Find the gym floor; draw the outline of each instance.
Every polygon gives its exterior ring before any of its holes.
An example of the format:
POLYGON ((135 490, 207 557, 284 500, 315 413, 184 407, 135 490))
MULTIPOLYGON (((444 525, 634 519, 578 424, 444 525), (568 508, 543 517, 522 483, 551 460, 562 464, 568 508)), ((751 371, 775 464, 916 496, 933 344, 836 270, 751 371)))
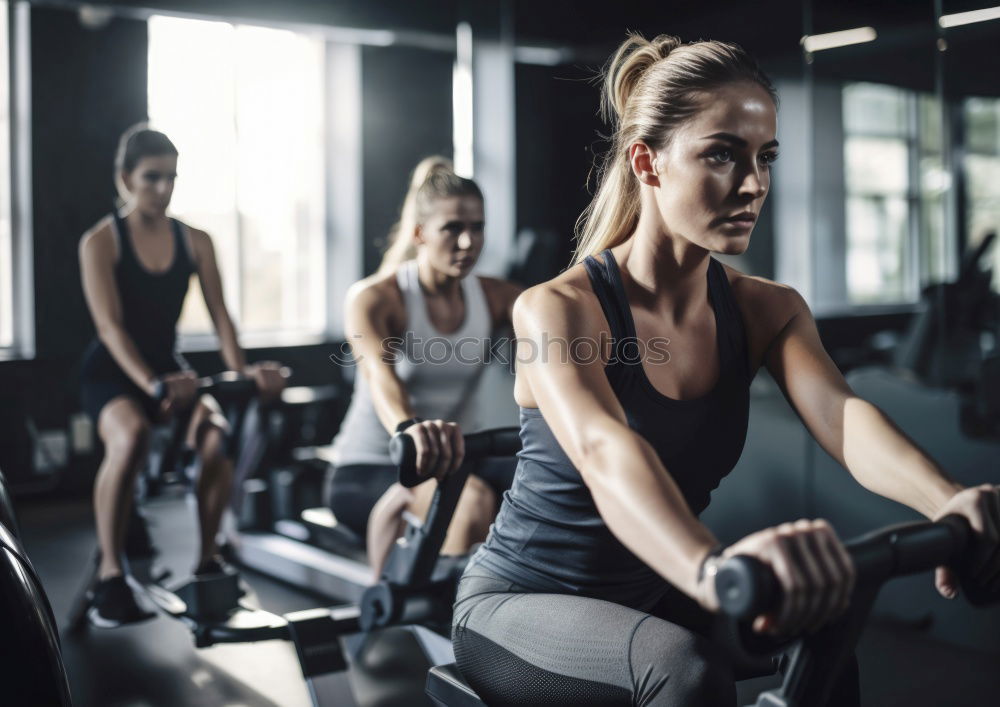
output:
MULTIPOLYGON (((217 646, 200 650, 195 648, 188 628, 170 618, 158 617, 149 622, 111 631, 91 630, 80 636, 63 635, 63 653, 76 707, 197 707, 202 706, 297 707, 311 704, 292 646, 283 642, 217 646)), ((1000 688, 1000 658, 931 640, 914 630, 875 624, 868 628, 859 649, 864 705, 872 707, 982 707, 996 704, 1000 688)), ((61 628, 94 551, 92 510, 86 501, 47 501, 43 504, 20 502, 17 510, 26 549, 41 577, 61 628)), ((397 707, 427 704, 422 695, 424 668, 408 633, 384 634, 368 651, 364 666, 354 665, 348 673, 323 677, 314 684, 322 704, 340 707, 397 707)), ((180 577, 190 570, 194 551, 193 511, 181 497, 165 497, 148 503, 146 509, 163 564, 180 577)), ((278 614, 333 603, 252 572, 243 573, 263 607, 278 614)), ((740 705, 749 703, 748 695, 771 683, 769 678, 740 684, 740 705)))
MULTIPOLYGON (((72 602, 92 559, 95 546, 92 510, 86 501, 47 501, 43 504, 18 502, 18 517, 27 551, 43 583, 60 627, 64 657, 75 707, 236 707, 307 707, 312 704, 292 645, 284 641, 222 645, 197 650, 187 626, 162 615, 148 622, 113 630, 90 629, 81 635, 68 635, 64 626, 72 602)), ((429 704, 421 699, 426 667, 419 667, 416 646, 407 632, 382 635, 367 652, 364 666, 353 666, 349 673, 324 676, 313 683, 322 704, 339 707, 371 706, 394 707, 429 704)), ((194 516, 183 497, 156 498, 145 506, 154 540, 161 553, 162 564, 172 570, 174 580, 191 571, 195 549, 194 516)), ((245 570, 243 575, 263 608, 278 614, 336 603, 245 570)))

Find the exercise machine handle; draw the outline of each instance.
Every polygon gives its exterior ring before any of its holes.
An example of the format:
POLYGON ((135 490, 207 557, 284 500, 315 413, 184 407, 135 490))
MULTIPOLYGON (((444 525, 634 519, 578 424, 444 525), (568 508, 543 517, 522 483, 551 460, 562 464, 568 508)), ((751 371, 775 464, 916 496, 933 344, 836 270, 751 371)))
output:
MULTIPOLYGON (((857 585, 879 585, 894 577, 918 573, 932 569, 939 565, 954 564, 960 561, 971 540, 971 531, 965 517, 950 515, 937 522, 920 522, 895 525, 866 534, 845 544, 855 566, 857 585)), ((740 620, 749 620, 776 607, 780 598, 780 584, 770 567, 758 559, 747 556, 733 556, 722 563, 715 579, 721 612, 740 620)))
MULTIPOLYGON (((225 371, 214 375, 198 378, 196 388, 199 394, 219 395, 234 399, 250 398, 258 393, 256 382, 242 373, 234 371, 225 371)), ((163 380, 157 380, 154 386, 152 397, 154 401, 161 402, 167 398, 169 388, 163 380)), ((289 367, 282 367, 279 372, 286 379, 291 378, 292 372, 289 367)))
MULTIPOLYGON (((504 427, 464 435, 465 451, 464 461, 471 461, 489 457, 506 457, 516 455, 521 448, 520 431, 518 427, 504 427)), ((399 481, 404 487, 412 488, 428 480, 430 477, 419 477, 416 472, 416 446, 412 437, 404 433, 398 433, 390 440, 389 453, 392 462, 399 467, 399 481)))

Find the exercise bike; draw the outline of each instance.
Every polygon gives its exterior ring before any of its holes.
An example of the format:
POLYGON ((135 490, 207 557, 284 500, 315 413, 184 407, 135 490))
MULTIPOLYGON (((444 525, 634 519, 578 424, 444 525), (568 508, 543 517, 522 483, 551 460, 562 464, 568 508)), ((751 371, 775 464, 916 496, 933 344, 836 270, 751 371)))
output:
MULTIPOLYGON (((520 449, 519 429, 511 427, 465 435, 466 456, 462 466, 439 484, 424 520, 410 518, 406 532, 393 549, 379 583, 366 589, 358 603, 305 610, 279 615, 260 609, 241 590, 241 582, 235 572, 193 577, 170 588, 154 582, 144 587, 160 611, 185 623, 191 629, 196 647, 267 640, 286 640, 293 643, 314 704, 320 704, 311 680, 324 674, 346 670, 348 663, 345 648, 356 657, 365 650, 369 633, 393 626, 411 626, 431 665, 444 660, 454 660, 449 637, 453 595, 467 557, 440 557, 440 550, 464 484, 478 460, 491 456, 510 457, 520 449)), ((411 437, 400 434, 391 440, 390 455, 400 468, 400 482, 413 486, 418 480, 415 474, 416 451, 411 437)))
MULTIPOLYGON (((856 567, 856 582, 848 614, 813 634, 802 637, 787 645, 751 632, 748 624, 756 616, 776 606, 780 597, 780 587, 771 569, 760 561, 747 556, 732 557, 721 565, 715 580, 721 612, 737 623, 734 633, 740 638, 738 659, 746 664, 761 663, 758 657, 781 654, 774 664, 782 678, 781 687, 761 693, 751 707, 826 707, 832 688, 853 653, 881 586, 892 578, 930 571, 942 564, 963 568, 973 535, 965 518, 949 516, 939 521, 900 524, 877 530, 845 543, 856 567)), ((437 665, 429 671, 425 692, 441 707, 483 707, 487 704, 468 684, 455 664, 437 665)), ((964 593, 977 607, 997 602, 998 596, 986 594, 963 580, 964 593)), ((761 672, 740 677, 761 677, 769 673, 761 672)))

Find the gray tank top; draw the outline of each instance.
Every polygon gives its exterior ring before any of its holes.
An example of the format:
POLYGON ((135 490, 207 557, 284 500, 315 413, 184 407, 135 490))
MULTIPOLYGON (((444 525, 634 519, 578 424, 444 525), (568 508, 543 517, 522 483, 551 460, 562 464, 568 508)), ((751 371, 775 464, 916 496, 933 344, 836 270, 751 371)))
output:
MULTIPOLYGON (((478 277, 469 275, 460 282, 465 306, 465 319, 457 331, 446 335, 437 331, 431 322, 418 278, 417 261, 411 260, 402 264, 397 271, 397 281, 403 296, 407 320, 405 331, 393 364, 396 373, 405 386, 416 415, 424 419, 441 419, 458 423, 465 433, 477 429, 470 400, 484 366, 492 322, 487 300, 478 277)), ((332 451, 334 464, 340 466, 351 464, 391 464, 388 454, 389 435, 376 415, 368 383, 362 375, 356 374, 352 399, 340 430, 335 438, 332 451)))

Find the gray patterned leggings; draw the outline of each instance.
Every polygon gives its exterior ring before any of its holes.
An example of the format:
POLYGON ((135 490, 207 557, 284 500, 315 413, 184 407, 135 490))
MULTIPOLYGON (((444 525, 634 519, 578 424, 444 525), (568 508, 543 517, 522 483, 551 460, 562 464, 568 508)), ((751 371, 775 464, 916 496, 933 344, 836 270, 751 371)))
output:
MULTIPOLYGON (((693 707, 732 707, 736 704, 735 677, 730 659, 721 642, 725 640, 712 626, 720 624, 689 599, 674 590, 648 614, 615 603, 573 595, 532 593, 477 566, 461 580, 456 600, 453 627, 454 648, 459 670, 488 705, 607 705, 693 707), (663 615, 686 617, 685 626, 663 619, 663 615)), ((844 674, 829 704, 844 707, 859 704, 856 662, 844 674)))

